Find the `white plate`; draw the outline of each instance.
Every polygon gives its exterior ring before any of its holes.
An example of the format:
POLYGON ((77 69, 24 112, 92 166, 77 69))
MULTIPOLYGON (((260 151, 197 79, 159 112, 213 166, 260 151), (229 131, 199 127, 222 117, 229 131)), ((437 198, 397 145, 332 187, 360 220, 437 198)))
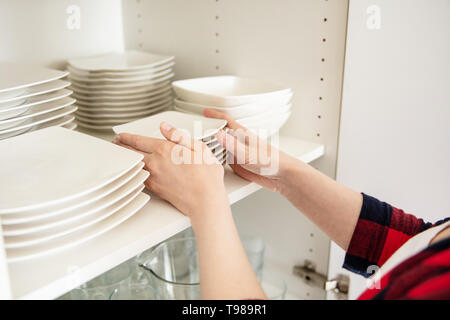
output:
POLYGON ((1 102, 0 105, 0 109, 9 109, 13 107, 17 106, 24 103, 26 100, 26 98, 20 98, 22 99, 18 99, 6 102, 1 102))
POLYGON ((77 99, 77 105, 87 108, 91 108, 93 110, 104 108, 114 109, 119 108, 124 108, 147 105, 160 102, 162 100, 166 100, 170 98, 172 101, 172 91, 167 90, 160 94, 150 97, 144 99, 128 100, 121 101, 99 102, 86 101, 81 99, 77 99))
POLYGON ((218 107, 233 107, 246 104, 278 99, 282 96, 290 93, 291 89, 282 86, 261 81, 254 79, 231 76, 217 76, 175 81, 172 85, 177 96, 182 100, 193 103, 218 107))
POLYGON ((34 96, 44 94, 63 89, 69 86, 70 82, 65 81, 61 80, 56 80, 50 82, 38 85, 33 86, 26 88, 28 89, 18 96, 12 97, 13 98, 4 99, 0 100, 0 105, 1 107, 1 103, 9 102, 13 101, 20 100, 34 96))
POLYGON ((112 126, 126 123, 140 119, 153 113, 155 113, 152 111, 148 113, 143 115, 133 117, 129 117, 107 118, 92 118, 84 117, 80 115, 76 114, 76 118, 79 123, 94 125, 99 125, 101 126, 106 125, 110 125, 112 126))
POLYGON ((152 85, 141 87, 132 88, 126 89, 104 90, 90 90, 81 88, 76 86, 76 85, 71 87, 76 94, 81 95, 79 94, 100 98, 108 97, 112 99, 115 97, 133 96, 133 97, 141 95, 149 95, 158 90, 163 89, 161 88, 167 89, 170 85, 170 81, 163 81, 163 82, 152 85))
POLYGON ((52 233, 56 233, 54 229, 61 226, 71 227, 73 223, 80 219, 90 216, 113 205, 138 189, 142 190, 144 186, 143 184, 150 174, 147 171, 139 170, 139 174, 130 181, 120 188, 107 196, 87 206, 70 211, 60 216, 57 216, 41 221, 31 223, 11 225, 3 225, 3 235, 6 237, 14 237, 27 235, 36 233, 40 233, 51 229, 52 233))
POLYGON ((23 109, 18 109, 5 112, 1 113, 0 114, 0 120, 6 120, 11 118, 16 117, 28 111, 29 108, 21 108, 23 109))
POLYGON ((113 129, 116 134, 124 132, 142 135, 145 136, 165 139, 160 132, 160 123, 164 121, 177 128, 189 132, 190 136, 197 139, 201 139, 215 134, 227 124, 226 120, 207 118, 202 116, 172 111, 167 111, 146 118, 115 127, 113 129))
POLYGON ((77 220, 72 222, 68 225, 57 227, 50 230, 25 235, 9 237, 5 236, 4 241, 4 245, 6 249, 14 249, 38 245, 42 243, 60 238, 81 230, 93 225, 107 218, 125 206, 137 197, 144 188, 143 184, 138 186, 130 193, 121 199, 115 202, 109 206, 93 214, 84 216, 77 220))
POLYGON ((107 104, 112 102, 113 103, 126 103, 130 102, 131 103, 136 100, 148 99, 152 98, 156 96, 172 93, 172 89, 169 82, 165 82, 163 86, 154 90, 151 90, 147 92, 135 94, 121 95, 86 95, 82 93, 77 92, 73 93, 73 97, 80 101, 81 101, 85 104, 90 103, 103 103, 107 104))
POLYGON ((77 124, 75 122, 71 122, 71 123, 66 124, 62 126, 62 127, 66 128, 70 130, 75 130, 77 128, 77 124))
POLYGON ((22 95, 26 93, 26 88, 24 89, 19 89, 8 91, 1 93, 0 94, 0 101, 9 100, 22 95))
POLYGON ((77 113, 77 117, 83 121, 84 119, 88 122, 91 121, 96 123, 100 122, 101 123, 105 120, 124 120, 131 119, 135 120, 137 118, 148 116, 157 112, 167 109, 170 105, 169 103, 158 108, 134 112, 112 113, 93 114, 80 112, 79 110, 77 113))
POLYGON ((9 75, 6 77, 0 77, 0 93, 19 90, 25 88, 32 86, 41 84, 62 78, 68 75, 68 72, 44 68, 36 66, 13 63, 4 63, 0 63, 0 75, 9 75))
POLYGON ((64 98, 72 94, 72 91, 65 89, 41 95, 35 96, 28 98, 27 98, 26 102, 18 106, 6 109, 0 109, 0 116, 2 116, 2 114, 17 110, 31 107, 36 105, 45 103, 53 101, 64 98))
POLYGON ((104 78, 92 79, 81 77, 74 74, 71 74, 68 76, 69 80, 77 82, 82 84, 91 86, 95 85, 124 84, 130 84, 145 81, 149 81, 156 78, 160 78, 168 74, 173 73, 171 68, 166 70, 163 70, 159 72, 143 76, 139 76, 127 78, 104 78))
POLYGON ((77 69, 69 65, 67 66, 67 70, 70 74, 85 78, 91 79, 114 78, 114 79, 139 77, 140 76, 145 76, 160 72, 161 71, 172 68, 176 62, 172 61, 165 64, 160 65, 156 67, 133 71, 111 72, 93 72, 82 70, 77 69))
POLYGON ((174 102, 178 109, 192 113, 203 114, 204 109, 214 109, 223 112, 227 114, 234 119, 242 118, 268 111, 277 111, 280 107, 284 106, 289 103, 294 93, 291 92, 284 95, 280 95, 279 99, 275 100, 264 101, 256 103, 247 104, 235 107, 226 108, 209 106, 191 103, 183 101, 179 99, 175 99, 174 102))
POLYGON ((2 225, 6 226, 21 224, 32 224, 37 223, 42 224, 42 220, 58 219, 60 215, 70 214, 71 212, 86 211, 97 202, 102 202, 102 199, 106 198, 124 186, 137 176, 142 170, 144 166, 144 162, 140 162, 122 175, 107 185, 97 190, 78 198, 66 201, 53 205, 40 208, 34 210, 30 210, 25 213, 19 213, 2 216, 2 225))
POLYGON ((162 107, 167 107, 168 105, 172 106, 173 104, 171 95, 165 99, 158 101, 146 104, 126 107, 110 107, 112 108, 104 107, 89 107, 79 106, 79 110, 86 114, 86 116, 104 115, 109 113, 113 115, 135 113, 153 110, 158 110, 162 107))
POLYGON ((83 243, 101 235, 117 226, 125 221, 139 211, 150 199, 149 195, 141 193, 131 202, 123 208, 111 216, 88 228, 66 236, 62 238, 44 243, 36 246, 18 249, 12 249, 6 250, 7 262, 10 263, 17 262, 40 257, 60 251, 65 250, 83 243))
POLYGON ((114 125, 101 125, 85 123, 82 122, 77 119, 77 123, 78 127, 88 129, 103 131, 112 131, 112 129, 114 125))
POLYGON ((27 119, 22 123, 14 127, 2 130, 0 130, 0 135, 7 133, 13 132, 15 131, 45 123, 65 116, 69 114, 73 113, 77 110, 77 106, 72 105, 62 109, 43 114, 36 116, 31 117, 27 119))
MULTIPOLYGON (((46 122, 42 124, 37 125, 28 127, 8 133, 4 134, 0 134, 0 140, 4 140, 4 139, 12 137, 17 136, 24 133, 42 129, 54 126, 65 126, 65 125, 69 124, 75 120, 75 117, 69 114, 61 118, 60 118, 46 122)), ((27 119, 27 123, 31 123, 31 119, 27 119)))
POLYGON ((122 175, 142 160, 143 156, 137 153, 97 138, 63 128, 53 127, 39 130, 20 136, 0 141, 0 177, 0 214, 9 214, 30 211, 81 197, 97 190, 110 183, 122 175))
POLYGON ((175 73, 171 73, 151 80, 140 81, 136 81, 128 83, 103 84, 87 84, 71 79, 71 85, 75 90, 80 89, 88 90, 91 92, 109 90, 124 90, 131 89, 146 88, 148 89, 153 88, 154 85, 164 82, 173 78, 174 74, 175 73))
POLYGON ((120 53, 111 53, 92 57, 73 59, 68 60, 69 65, 79 70, 82 70, 94 72, 102 72, 133 71, 152 68, 165 64, 174 60, 175 56, 167 56, 131 50, 120 53))
POLYGON ((37 105, 27 110, 27 112, 17 117, 4 120, 0 120, 0 130, 3 130, 12 126, 15 126, 27 119, 31 117, 35 117, 44 114, 61 109, 68 106, 73 104, 77 100, 69 98, 65 98, 57 100, 51 102, 37 105))

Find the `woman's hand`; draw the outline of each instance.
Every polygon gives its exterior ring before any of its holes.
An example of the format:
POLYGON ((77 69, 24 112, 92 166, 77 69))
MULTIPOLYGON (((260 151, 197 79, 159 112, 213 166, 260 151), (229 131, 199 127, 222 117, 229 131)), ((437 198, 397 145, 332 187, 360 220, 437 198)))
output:
POLYGON ((298 161, 269 144, 235 121, 224 113, 211 109, 206 109, 203 114, 207 117, 227 120, 228 131, 220 130, 217 135, 218 140, 229 153, 229 157, 227 158, 227 162, 236 174, 247 180, 254 182, 272 191, 279 192, 283 189, 284 176, 289 167, 295 165, 298 161))
POLYGON ((167 140, 158 139, 124 133, 117 135, 113 142, 117 144, 139 152, 144 155, 145 169, 151 173, 145 184, 147 188, 173 205, 192 220, 202 220, 202 215, 214 212, 214 206, 228 206, 228 200, 223 181, 224 169, 204 143, 190 138, 186 133, 163 122, 160 128, 162 134, 167 140))

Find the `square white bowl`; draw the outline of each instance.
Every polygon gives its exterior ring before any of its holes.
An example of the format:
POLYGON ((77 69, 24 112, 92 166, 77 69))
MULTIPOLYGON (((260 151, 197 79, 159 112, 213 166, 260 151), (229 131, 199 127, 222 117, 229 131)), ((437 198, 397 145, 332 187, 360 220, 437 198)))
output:
POLYGON ((254 79, 234 76, 217 76, 213 77, 206 77, 175 81, 172 84, 176 95, 182 100, 188 102, 217 107, 235 107, 240 105, 264 101, 276 100, 282 96, 290 93, 291 89, 286 87, 254 79))

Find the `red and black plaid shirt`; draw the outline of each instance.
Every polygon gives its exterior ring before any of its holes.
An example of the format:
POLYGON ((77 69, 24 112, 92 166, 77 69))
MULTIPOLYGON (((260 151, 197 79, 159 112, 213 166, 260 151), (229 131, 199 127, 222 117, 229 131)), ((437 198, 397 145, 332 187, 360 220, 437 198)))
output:
MULTIPOLYGON (((346 255, 343 267, 366 277, 371 276, 370 272, 374 272, 374 266, 381 267, 395 251, 401 247, 405 242, 420 232, 449 220, 449 217, 434 224, 428 223, 374 198, 363 194, 363 204, 359 218, 346 255)), ((403 262, 383 276, 377 288, 367 289, 358 299, 450 299, 450 237, 430 246, 403 262)))

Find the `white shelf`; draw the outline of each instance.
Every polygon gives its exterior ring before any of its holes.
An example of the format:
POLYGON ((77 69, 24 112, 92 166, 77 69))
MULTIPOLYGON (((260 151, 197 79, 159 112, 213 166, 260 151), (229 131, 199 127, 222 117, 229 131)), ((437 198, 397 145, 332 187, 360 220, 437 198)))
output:
MULTIPOLYGON (((99 237, 72 249, 42 258, 16 263, 9 264, 9 272, 13 298, 18 299, 54 299, 119 264, 166 239, 190 226, 190 221, 171 205, 160 199, 153 197, 145 207, 131 218, 119 226, 99 237)), ((280 149, 305 162, 310 162, 324 155, 324 146, 288 137, 280 137, 280 149)), ((227 168, 225 176, 225 183, 230 202, 234 203, 246 197, 260 189, 258 185, 249 182, 239 177, 227 168)), ((110 139, 110 135, 106 135, 102 138, 110 139)))

